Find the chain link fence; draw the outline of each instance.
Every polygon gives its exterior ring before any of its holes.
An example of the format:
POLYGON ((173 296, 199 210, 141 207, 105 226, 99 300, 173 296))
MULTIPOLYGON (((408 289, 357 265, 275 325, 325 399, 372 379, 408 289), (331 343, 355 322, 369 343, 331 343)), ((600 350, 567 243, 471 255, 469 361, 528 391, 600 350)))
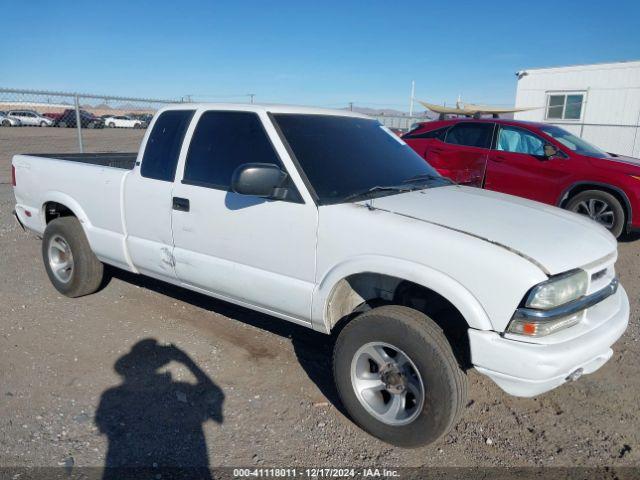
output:
MULTIPOLYGON (((167 104, 196 101, 190 95, 177 99, 163 99, 139 98, 64 92, 0 88, 0 142, 7 142, 20 146, 20 150, 26 153, 112 152, 134 152, 138 150, 145 131, 156 111, 167 104)), ((395 115, 367 112, 381 123, 401 133, 408 131, 415 122, 429 120, 423 116, 395 115)))
POLYGON ((155 112, 164 105, 182 101, 178 99, 158 99, 125 97, 89 94, 0 88, 0 126, 7 137, 19 137, 25 140, 33 153, 75 151, 84 152, 107 151, 137 151, 139 144, 155 112), (3 129, 20 126, 21 131, 9 132, 3 129), (50 128, 62 129, 54 135, 46 130, 50 128), (26 127, 31 127, 29 131, 21 130, 26 127), (111 131, 105 135, 104 130, 111 131))

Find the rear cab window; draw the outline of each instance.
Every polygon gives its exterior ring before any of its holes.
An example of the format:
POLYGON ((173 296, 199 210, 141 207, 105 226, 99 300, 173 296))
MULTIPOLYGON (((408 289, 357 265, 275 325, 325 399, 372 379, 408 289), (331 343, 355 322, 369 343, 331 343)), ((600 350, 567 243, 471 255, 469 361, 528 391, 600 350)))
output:
POLYGON ((167 110, 160 115, 156 121, 147 142, 141 165, 141 175, 144 177, 159 180, 173 182, 180 152, 186 131, 195 111, 191 110, 167 110))

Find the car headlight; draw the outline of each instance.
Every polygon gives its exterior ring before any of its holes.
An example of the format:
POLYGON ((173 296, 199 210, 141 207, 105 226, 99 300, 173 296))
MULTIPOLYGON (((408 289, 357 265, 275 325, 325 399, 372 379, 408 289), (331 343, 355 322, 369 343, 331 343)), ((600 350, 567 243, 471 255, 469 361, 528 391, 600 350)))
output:
POLYGON ((549 280, 539 284, 532 289, 526 299, 525 306, 529 308, 546 310, 557 307, 582 297, 586 293, 588 284, 588 274, 583 270, 577 269, 550 278, 549 280))
POLYGON ((507 332, 536 337, 548 335, 558 330, 566 328, 576 324, 583 318, 583 311, 576 311, 562 312, 552 310, 562 306, 581 298, 586 294, 588 286, 588 274, 583 270, 577 269, 552 277, 548 280, 537 285, 531 289, 524 302, 524 307, 518 309, 507 328, 507 332))

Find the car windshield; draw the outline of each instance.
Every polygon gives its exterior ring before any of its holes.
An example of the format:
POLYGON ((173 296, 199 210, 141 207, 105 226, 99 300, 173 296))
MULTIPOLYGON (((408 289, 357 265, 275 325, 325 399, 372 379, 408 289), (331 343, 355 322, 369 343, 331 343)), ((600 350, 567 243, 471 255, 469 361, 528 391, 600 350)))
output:
POLYGON ((542 131, 576 153, 587 156, 598 158, 606 158, 611 156, 608 153, 561 128, 553 125, 540 127, 542 131))
POLYGON ((375 120, 355 117, 324 115, 296 114, 274 114, 274 118, 316 194, 321 205, 353 201, 405 192, 410 190, 448 185, 452 182, 439 175, 430 165, 394 134, 375 120))

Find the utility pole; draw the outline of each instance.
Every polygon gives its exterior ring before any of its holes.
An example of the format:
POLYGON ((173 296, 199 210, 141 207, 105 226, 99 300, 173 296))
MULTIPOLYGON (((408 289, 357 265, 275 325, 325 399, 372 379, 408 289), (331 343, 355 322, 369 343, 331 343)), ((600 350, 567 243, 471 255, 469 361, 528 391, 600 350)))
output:
POLYGON ((254 102, 254 98, 256 94, 251 93, 247 95, 250 97, 250 103, 253 104, 254 102))
POLYGON ((416 81, 412 80, 411 85, 410 108, 409 111, 409 116, 412 117, 413 115, 414 102, 415 90, 415 82, 416 81))
POLYGON ((353 102, 349 102, 349 110, 352 111, 353 111, 353 102))

